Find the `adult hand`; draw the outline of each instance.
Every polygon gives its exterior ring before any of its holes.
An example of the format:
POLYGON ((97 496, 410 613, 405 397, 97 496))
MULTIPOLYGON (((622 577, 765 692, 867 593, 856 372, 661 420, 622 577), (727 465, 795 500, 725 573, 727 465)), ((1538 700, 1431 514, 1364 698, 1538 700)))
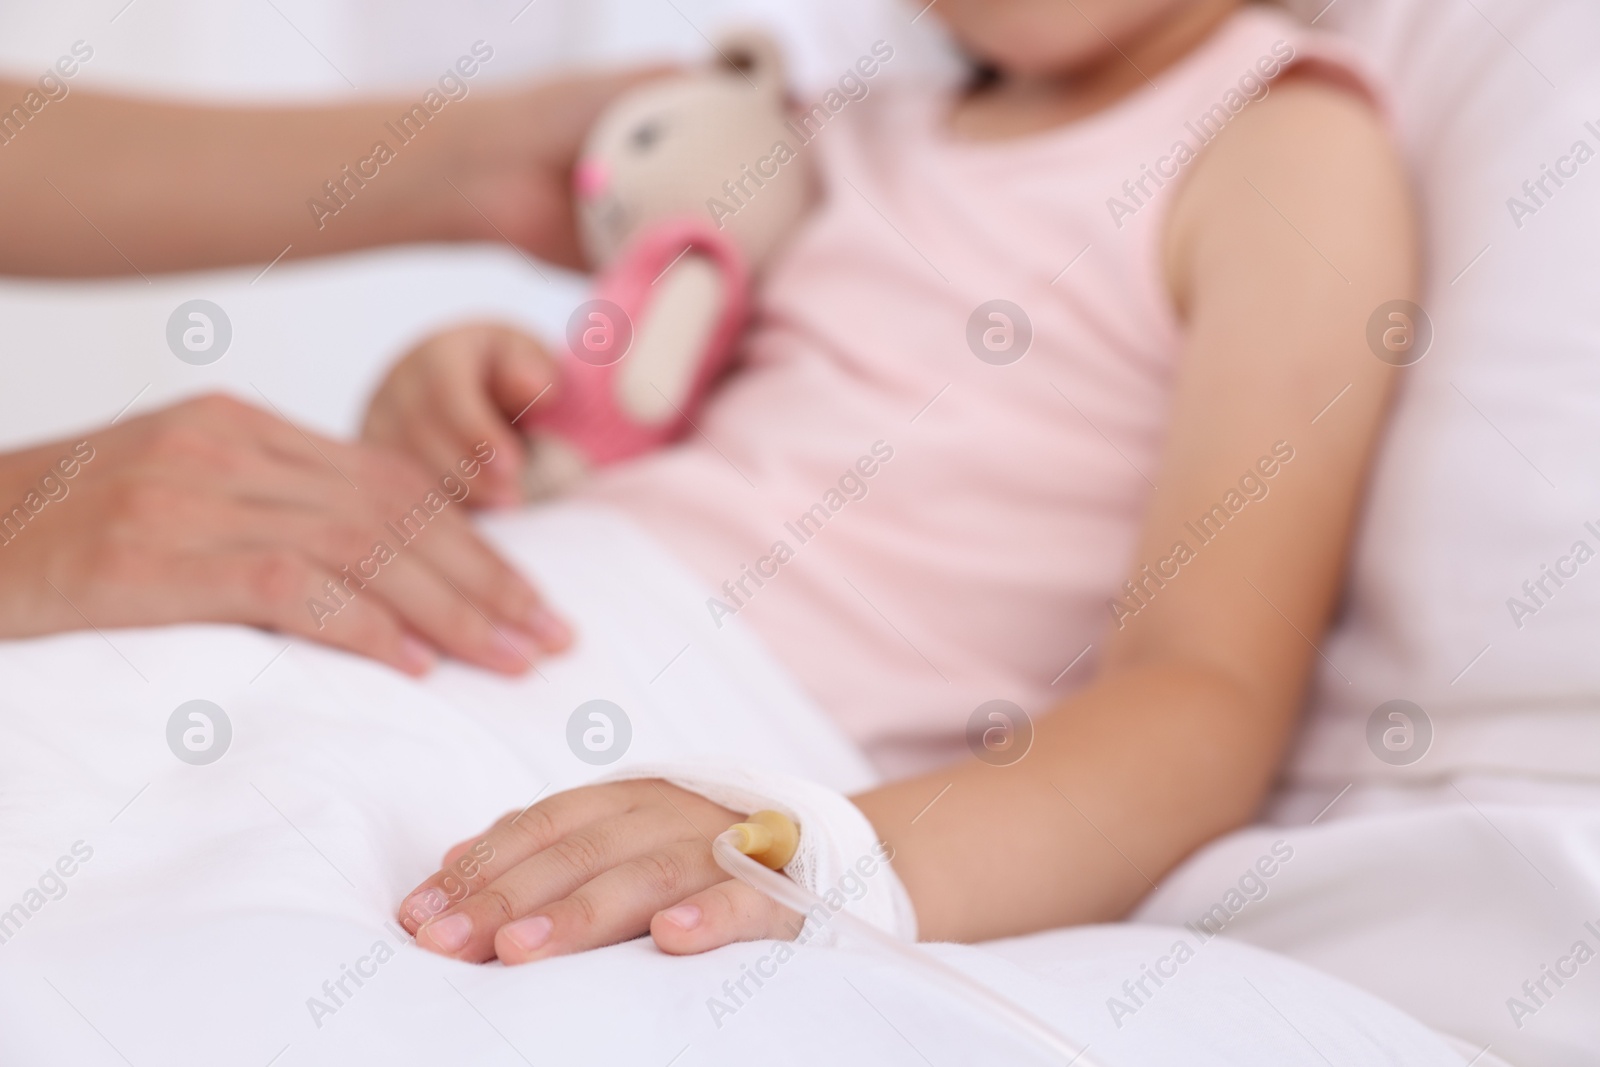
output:
POLYGON ((480 476, 481 503, 486 506, 514 504, 523 498, 521 474, 525 449, 522 416, 550 390, 557 374, 554 362, 538 341, 507 326, 477 324, 448 329, 421 342, 395 365, 372 400, 364 423, 363 439, 415 456, 429 469, 446 468, 479 442, 488 441, 498 457, 480 476))
POLYGON ((75 629, 211 621, 259 625, 364 654, 416 675, 427 671, 439 650, 496 671, 519 673, 543 652, 559 651, 571 637, 530 586, 474 534, 461 503, 497 457, 488 446, 453 457, 449 466, 434 471, 380 449, 317 437, 237 400, 209 395, 82 436, 0 458, 0 636, 19 637, 75 629))
POLYGON ((465 961, 516 964, 618 943, 649 932, 663 952, 689 955, 739 941, 795 937, 801 917, 724 872, 713 860, 711 839, 744 817, 666 781, 644 779, 588 786, 556 794, 520 812, 508 813, 483 835, 455 846, 444 858, 443 868, 418 886, 400 906, 399 921, 424 949, 465 961))
POLYGON ((654 65, 617 71, 571 75, 521 89, 469 98, 462 105, 460 121, 449 127, 449 135, 415 171, 417 211, 424 217, 444 217, 447 235, 499 242, 509 240, 545 260, 578 269, 585 266, 577 235, 572 197, 572 172, 583 143, 598 115, 620 94, 645 81, 674 73, 677 67, 654 65))

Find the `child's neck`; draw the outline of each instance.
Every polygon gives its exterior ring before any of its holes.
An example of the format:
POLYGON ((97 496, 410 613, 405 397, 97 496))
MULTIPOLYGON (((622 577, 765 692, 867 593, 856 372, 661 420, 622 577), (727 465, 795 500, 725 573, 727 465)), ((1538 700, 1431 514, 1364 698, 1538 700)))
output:
POLYGON ((1158 81, 1160 74, 1200 45, 1243 4, 1240 0, 1207 0, 1118 44, 1093 64, 1057 73, 1023 73, 1000 71, 997 79, 959 103, 950 120, 956 134, 975 139, 1002 139, 1025 136, 1081 119, 1107 108, 1140 89, 1158 81))

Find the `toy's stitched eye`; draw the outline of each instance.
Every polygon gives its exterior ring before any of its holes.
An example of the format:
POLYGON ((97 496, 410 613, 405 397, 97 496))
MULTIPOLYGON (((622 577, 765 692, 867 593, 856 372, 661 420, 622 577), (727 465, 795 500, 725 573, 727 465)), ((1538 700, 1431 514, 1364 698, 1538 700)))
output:
POLYGON ((632 132, 630 140, 632 146, 636 151, 645 152, 650 150, 660 138, 662 133, 661 124, 653 119, 639 124, 632 132))

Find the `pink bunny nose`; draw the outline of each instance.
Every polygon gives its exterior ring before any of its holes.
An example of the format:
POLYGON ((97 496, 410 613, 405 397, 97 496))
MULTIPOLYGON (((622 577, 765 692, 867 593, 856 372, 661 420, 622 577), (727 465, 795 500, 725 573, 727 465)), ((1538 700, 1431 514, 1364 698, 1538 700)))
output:
POLYGON ((574 185, 581 198, 591 200, 597 198, 606 192, 610 181, 610 172, 605 163, 598 159, 591 158, 580 161, 574 172, 574 185))

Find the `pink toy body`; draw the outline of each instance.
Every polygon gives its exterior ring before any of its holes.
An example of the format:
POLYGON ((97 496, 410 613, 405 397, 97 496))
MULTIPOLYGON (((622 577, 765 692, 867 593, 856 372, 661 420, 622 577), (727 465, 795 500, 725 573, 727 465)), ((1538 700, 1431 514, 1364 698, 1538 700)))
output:
POLYGON ((675 220, 659 224, 638 235, 625 253, 598 280, 592 299, 580 309, 561 359, 561 374, 552 404, 531 412, 536 430, 557 436, 576 449, 589 465, 601 466, 634 457, 671 442, 688 430, 690 415, 733 357, 748 311, 749 276, 737 247, 701 222, 675 220), (711 265, 720 284, 717 304, 693 310, 705 313, 704 344, 695 352, 662 351, 683 339, 657 340, 649 326, 659 307, 655 298, 667 294, 666 279, 692 259, 711 265), (660 394, 667 408, 653 418, 628 403, 620 379, 630 372, 660 394), (693 363, 686 376, 673 365, 686 357, 693 363))

